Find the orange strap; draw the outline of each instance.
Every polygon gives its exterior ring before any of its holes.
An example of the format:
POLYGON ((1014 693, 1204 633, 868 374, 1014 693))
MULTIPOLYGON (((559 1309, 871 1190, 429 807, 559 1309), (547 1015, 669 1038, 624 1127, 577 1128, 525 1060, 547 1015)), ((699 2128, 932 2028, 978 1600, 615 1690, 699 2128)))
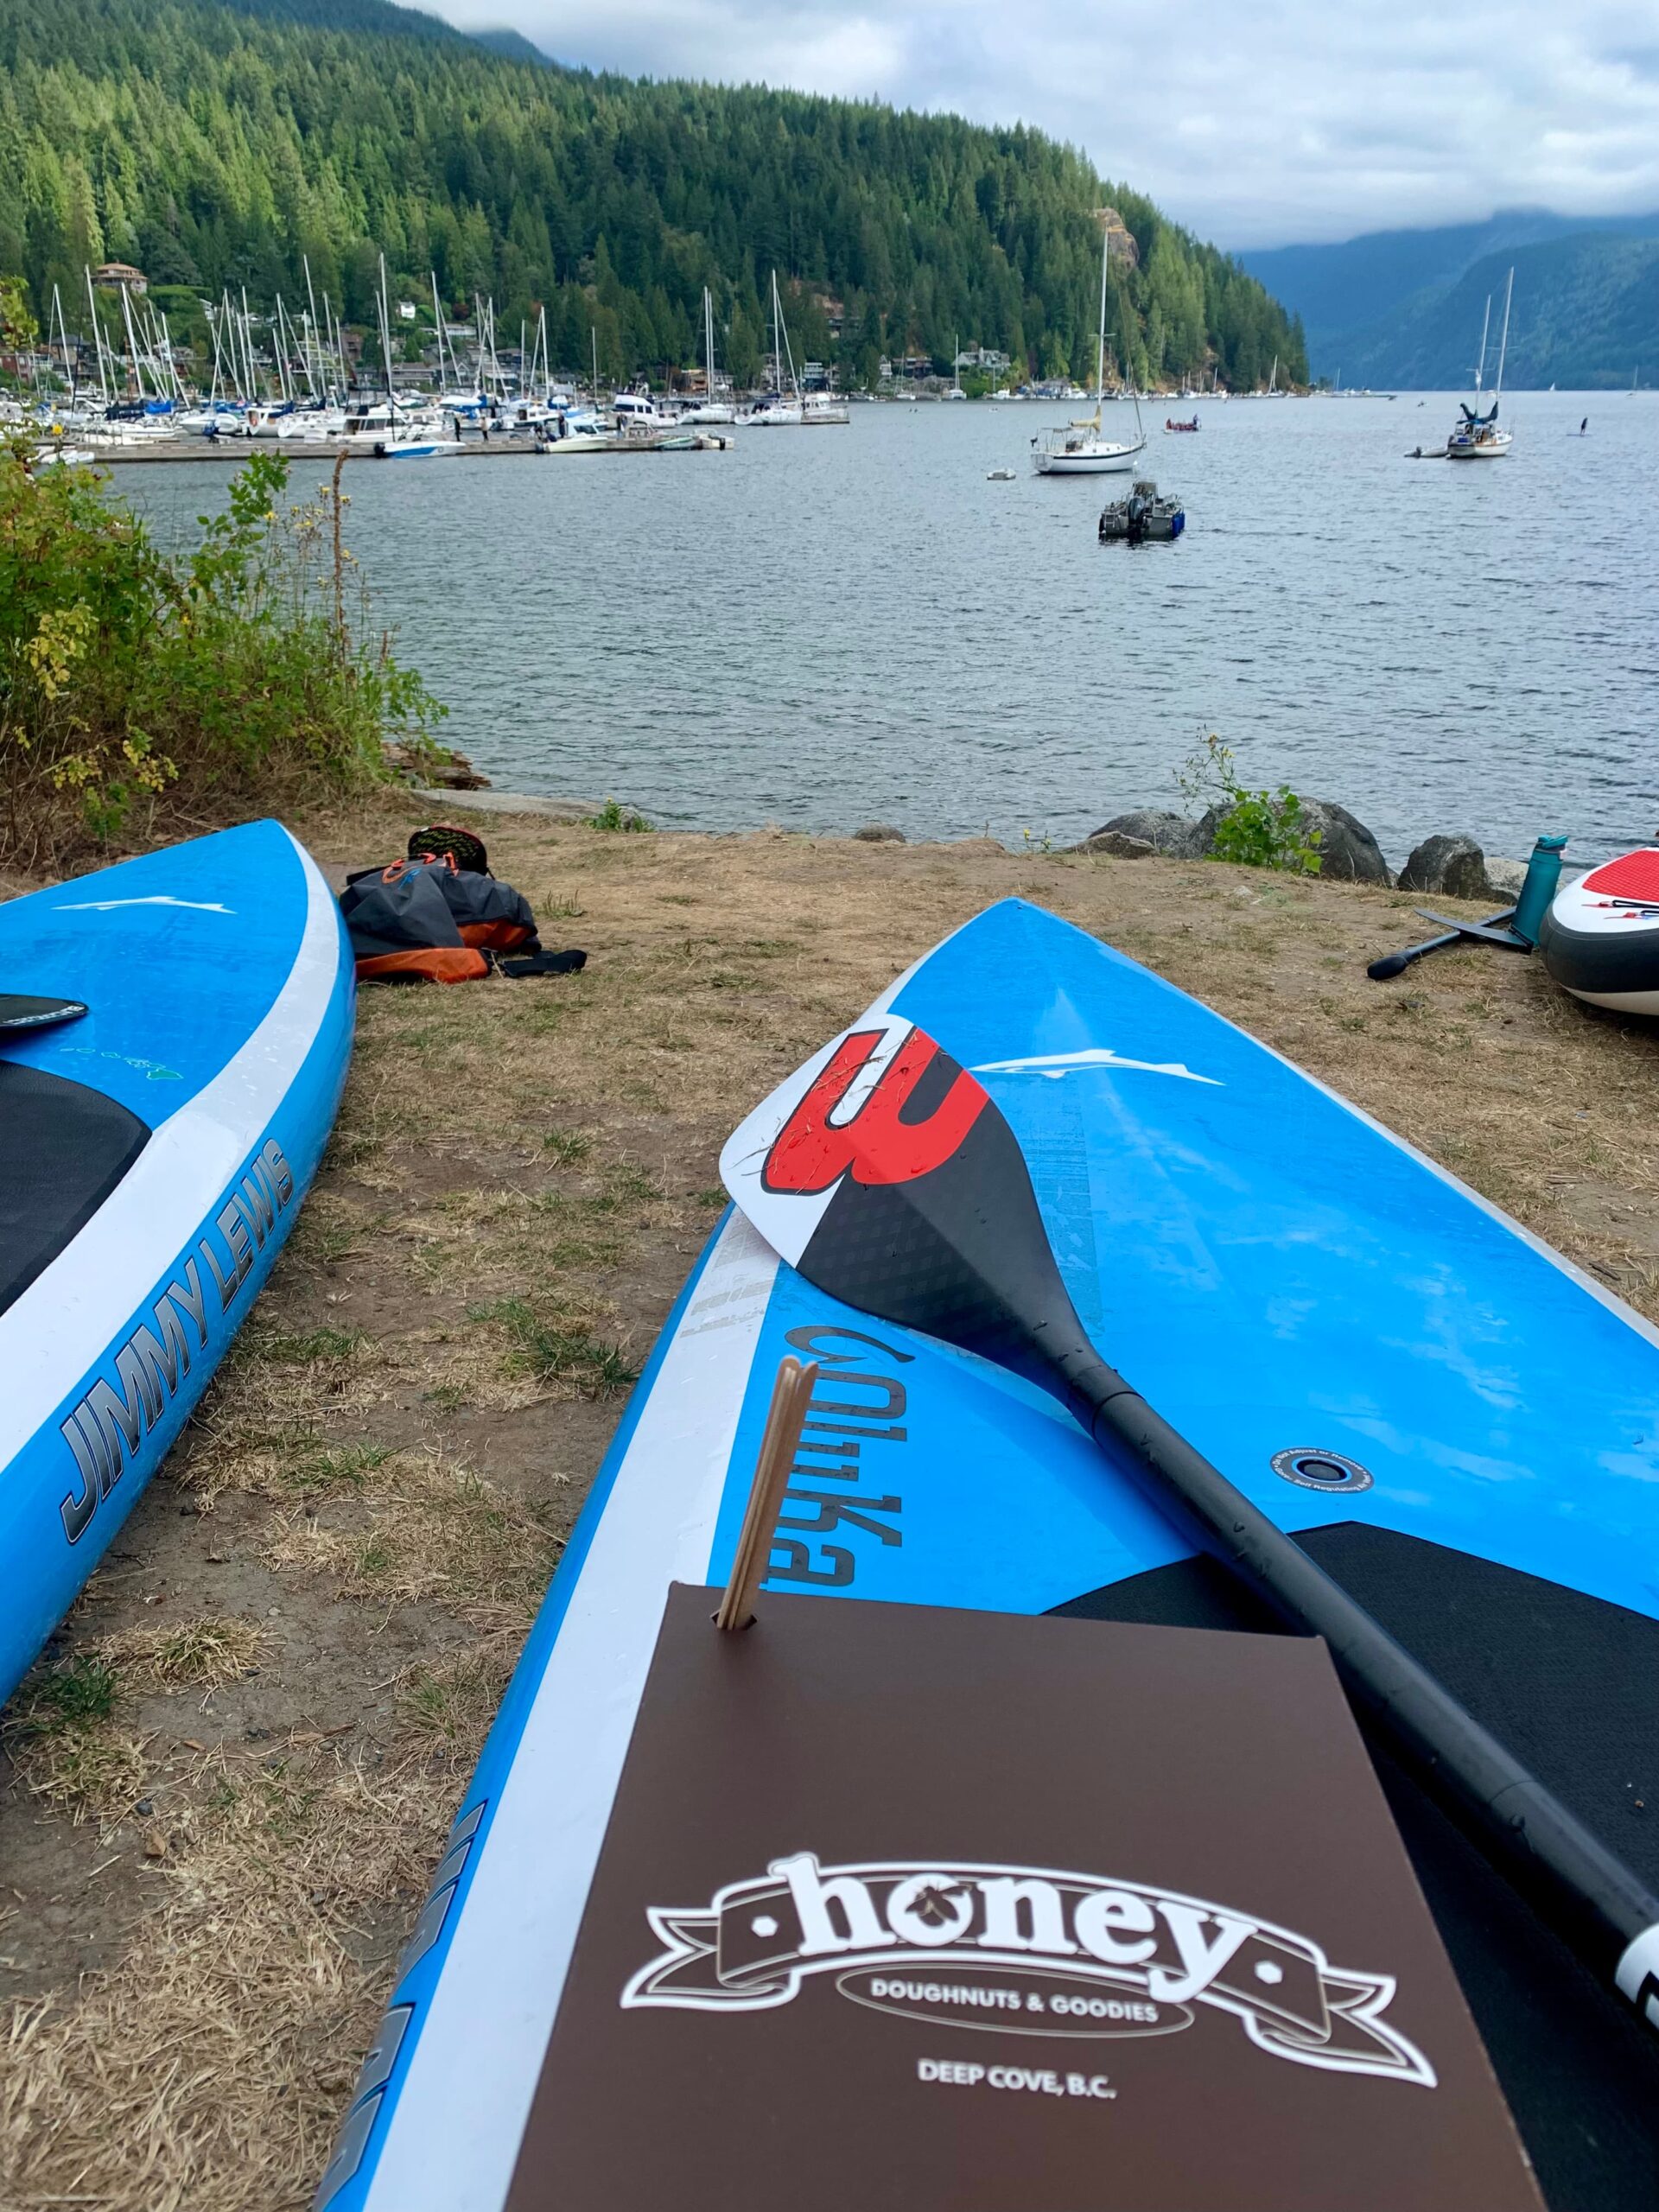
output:
POLYGON ((465 944, 474 947, 485 947, 501 952, 512 952, 527 941, 533 932, 522 924, 504 920, 460 924, 460 934, 465 944))
POLYGON ((489 963, 480 950, 464 946, 418 949, 358 959, 354 967, 359 982, 382 980, 454 983, 482 978, 489 974, 489 963))

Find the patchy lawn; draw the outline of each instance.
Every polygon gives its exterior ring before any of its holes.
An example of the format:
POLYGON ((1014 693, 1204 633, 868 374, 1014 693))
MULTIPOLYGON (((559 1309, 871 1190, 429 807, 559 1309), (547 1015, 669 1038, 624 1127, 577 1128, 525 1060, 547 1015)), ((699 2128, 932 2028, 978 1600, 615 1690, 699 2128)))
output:
MULTIPOLYGON (((307 2204, 436 1851, 511 1668, 652 1338, 721 1209, 717 1149, 741 1113, 931 943, 999 896, 1030 897, 1148 963, 1342 1090, 1659 1319, 1659 1178, 1649 1137, 1659 1035, 1567 1000, 1535 963, 1483 950, 1437 957, 1389 986, 1364 979, 1369 957, 1421 934, 1406 895, 1192 864, 800 839, 621 835, 493 817, 480 822, 495 867, 531 897, 549 942, 588 948, 579 977, 365 994, 353 1071, 330 1156, 271 1282, 181 1446, 133 1513, 82 1602, 3 1717, 0 1785, 0 2202, 10 2212, 75 2202, 115 2212, 282 2212, 307 2204)), ((413 817, 385 804, 300 827, 325 865, 365 864, 398 851, 413 817)))

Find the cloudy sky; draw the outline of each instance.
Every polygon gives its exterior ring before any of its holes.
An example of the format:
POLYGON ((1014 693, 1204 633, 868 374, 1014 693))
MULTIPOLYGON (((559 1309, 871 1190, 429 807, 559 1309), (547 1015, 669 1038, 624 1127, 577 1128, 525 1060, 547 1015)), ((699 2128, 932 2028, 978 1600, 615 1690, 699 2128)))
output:
POLYGON ((510 23, 559 60, 634 73, 752 80, 961 112, 984 122, 1023 120, 1084 147, 1106 175, 1146 188, 1174 216, 1229 248, 1338 238, 1374 228, 1481 219, 1502 207, 1547 206, 1564 213, 1645 213, 1659 206, 1659 8, 1649 0, 424 0, 467 29, 510 23))

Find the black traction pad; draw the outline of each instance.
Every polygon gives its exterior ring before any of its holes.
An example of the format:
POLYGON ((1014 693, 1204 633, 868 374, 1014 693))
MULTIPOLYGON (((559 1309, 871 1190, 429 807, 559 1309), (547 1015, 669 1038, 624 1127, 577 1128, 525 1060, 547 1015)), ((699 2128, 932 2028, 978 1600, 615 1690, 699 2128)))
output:
POLYGON ((0 1058, 0 1305, 3 1314, 67 1247, 114 1190, 148 1142, 151 1131, 137 1116, 104 1093, 26 1065, 0 1058))

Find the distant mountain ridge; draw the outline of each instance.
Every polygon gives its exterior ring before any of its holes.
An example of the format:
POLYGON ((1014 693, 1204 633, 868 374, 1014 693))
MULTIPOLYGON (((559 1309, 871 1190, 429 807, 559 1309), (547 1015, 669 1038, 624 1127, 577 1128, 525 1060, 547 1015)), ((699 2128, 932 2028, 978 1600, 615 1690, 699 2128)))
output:
POLYGON ((1549 385, 1591 389, 1659 382, 1659 213, 1600 219, 1564 218, 1542 210, 1510 210, 1482 224, 1373 233, 1335 245, 1294 246, 1240 255, 1243 265, 1305 323, 1313 375, 1374 388, 1447 389, 1468 384, 1478 352, 1484 298, 1494 293, 1494 347, 1507 270, 1516 269, 1507 382, 1513 387, 1549 385))

